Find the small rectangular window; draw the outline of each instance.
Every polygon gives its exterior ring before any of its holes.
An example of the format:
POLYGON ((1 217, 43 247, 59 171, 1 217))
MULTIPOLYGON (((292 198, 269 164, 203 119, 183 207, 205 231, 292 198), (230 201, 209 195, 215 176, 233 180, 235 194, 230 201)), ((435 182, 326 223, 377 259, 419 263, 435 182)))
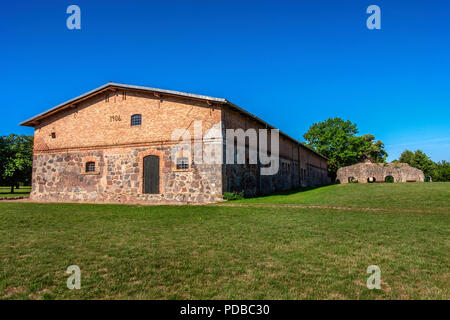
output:
POLYGON ((131 120, 131 126, 140 126, 142 122, 142 118, 140 114, 134 114, 136 115, 132 115, 131 120))
POLYGON ((188 158, 184 157, 180 158, 177 158, 176 164, 176 168, 179 170, 189 169, 189 163, 188 158))
POLYGON ((87 162, 86 165, 86 172, 95 172, 95 162, 87 162))

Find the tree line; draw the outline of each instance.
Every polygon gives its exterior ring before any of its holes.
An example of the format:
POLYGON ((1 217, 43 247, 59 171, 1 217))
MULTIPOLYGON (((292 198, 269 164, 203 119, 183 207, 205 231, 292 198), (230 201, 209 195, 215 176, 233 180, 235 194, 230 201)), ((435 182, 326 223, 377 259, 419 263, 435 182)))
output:
POLYGON ((439 162, 435 162, 430 159, 423 151, 419 150, 414 151, 406 150, 401 154, 399 159, 392 162, 402 162, 406 163, 423 171, 427 181, 450 181, 450 162, 443 160, 439 162))
MULTIPOLYGON (((305 144, 311 147, 329 159, 329 174, 334 180, 336 177, 336 173, 339 168, 355 164, 360 162, 366 158, 370 159, 373 163, 386 163, 387 153, 383 142, 375 139, 375 135, 369 134, 358 136, 358 132, 357 125, 348 120, 345 120, 338 118, 330 118, 322 122, 314 123, 303 136, 305 140, 305 144)), ((400 159, 392 161, 407 163, 411 166, 422 170, 427 180, 438 181, 450 181, 450 163, 444 160, 439 162, 433 162, 423 151, 419 150, 414 151, 406 150, 401 154, 400 159)))
POLYGON ((14 193, 14 189, 20 186, 20 184, 27 185, 31 184, 32 163, 33 155, 33 136, 11 134, 8 136, 0 136, 0 186, 11 186, 11 193, 14 193))

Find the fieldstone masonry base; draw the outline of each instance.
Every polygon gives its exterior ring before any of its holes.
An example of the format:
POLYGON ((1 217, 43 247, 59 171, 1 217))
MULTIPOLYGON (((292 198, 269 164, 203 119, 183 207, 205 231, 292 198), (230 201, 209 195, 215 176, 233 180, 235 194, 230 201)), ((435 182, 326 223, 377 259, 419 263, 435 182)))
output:
POLYGON ((34 155, 33 176, 33 188, 30 196, 32 200, 39 201, 63 202, 136 203, 142 202, 149 203, 187 203, 191 202, 200 203, 216 202, 222 199, 221 172, 221 167, 212 165, 197 165, 188 170, 174 170, 174 165, 170 158, 170 147, 153 147, 151 148, 122 148, 94 151, 67 153, 43 153, 34 155), (143 194, 143 185, 142 158, 147 155, 156 155, 160 157, 160 194, 143 194), (96 171, 92 173, 85 173, 85 164, 89 161, 96 161, 96 171))

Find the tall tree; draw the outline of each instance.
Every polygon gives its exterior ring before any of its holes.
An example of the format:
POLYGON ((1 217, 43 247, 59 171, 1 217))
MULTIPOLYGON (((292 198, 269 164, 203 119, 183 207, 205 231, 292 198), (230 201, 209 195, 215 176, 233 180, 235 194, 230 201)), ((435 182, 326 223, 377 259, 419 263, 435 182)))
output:
POLYGON ((403 151, 398 161, 400 162, 407 163, 412 166, 414 162, 415 153, 409 150, 404 150, 406 151, 403 151))
POLYGON ((8 136, 0 137, 0 178, 3 184, 11 186, 11 193, 14 193, 14 187, 20 182, 29 181, 31 176, 33 151, 33 137, 31 136, 12 134, 8 136))
POLYGON ((329 171, 331 176, 334 177, 338 168, 354 164, 358 162, 365 156, 369 157, 373 162, 384 162, 387 156, 384 145, 381 141, 375 141, 375 137, 370 134, 359 136, 355 136, 358 133, 357 126, 350 121, 346 121, 340 118, 330 118, 325 121, 313 124, 303 136, 307 144, 313 148, 319 153, 329 158, 329 171))
POLYGON ((436 163, 436 167, 433 173, 432 178, 433 176, 433 181, 450 181, 450 163, 444 160, 440 162, 438 162, 436 163))
POLYGON ((413 152, 409 150, 405 150, 401 155, 399 159, 399 162, 407 163, 411 166, 422 170, 424 174, 427 180, 430 176, 433 177, 436 169, 436 165, 422 150, 417 150, 413 152))
POLYGON ((364 154, 368 157, 374 162, 379 163, 384 163, 386 160, 388 154, 387 153, 384 149, 384 144, 382 141, 378 140, 375 141, 375 136, 371 134, 367 134, 360 137, 363 141, 363 145, 361 149, 364 154))

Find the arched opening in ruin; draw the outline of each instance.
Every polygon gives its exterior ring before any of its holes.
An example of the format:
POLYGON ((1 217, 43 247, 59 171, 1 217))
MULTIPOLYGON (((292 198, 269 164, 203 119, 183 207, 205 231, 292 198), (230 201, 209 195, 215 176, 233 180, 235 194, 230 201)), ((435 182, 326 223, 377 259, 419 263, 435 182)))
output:
POLYGON ((394 181, 395 181, 393 176, 389 175, 385 177, 385 182, 388 183, 394 183, 394 181))
POLYGON ((376 178, 374 177, 368 177, 367 180, 368 183, 375 183, 376 182, 376 178))
POLYGON ((348 177, 348 183, 355 183, 359 181, 354 177, 348 177))

